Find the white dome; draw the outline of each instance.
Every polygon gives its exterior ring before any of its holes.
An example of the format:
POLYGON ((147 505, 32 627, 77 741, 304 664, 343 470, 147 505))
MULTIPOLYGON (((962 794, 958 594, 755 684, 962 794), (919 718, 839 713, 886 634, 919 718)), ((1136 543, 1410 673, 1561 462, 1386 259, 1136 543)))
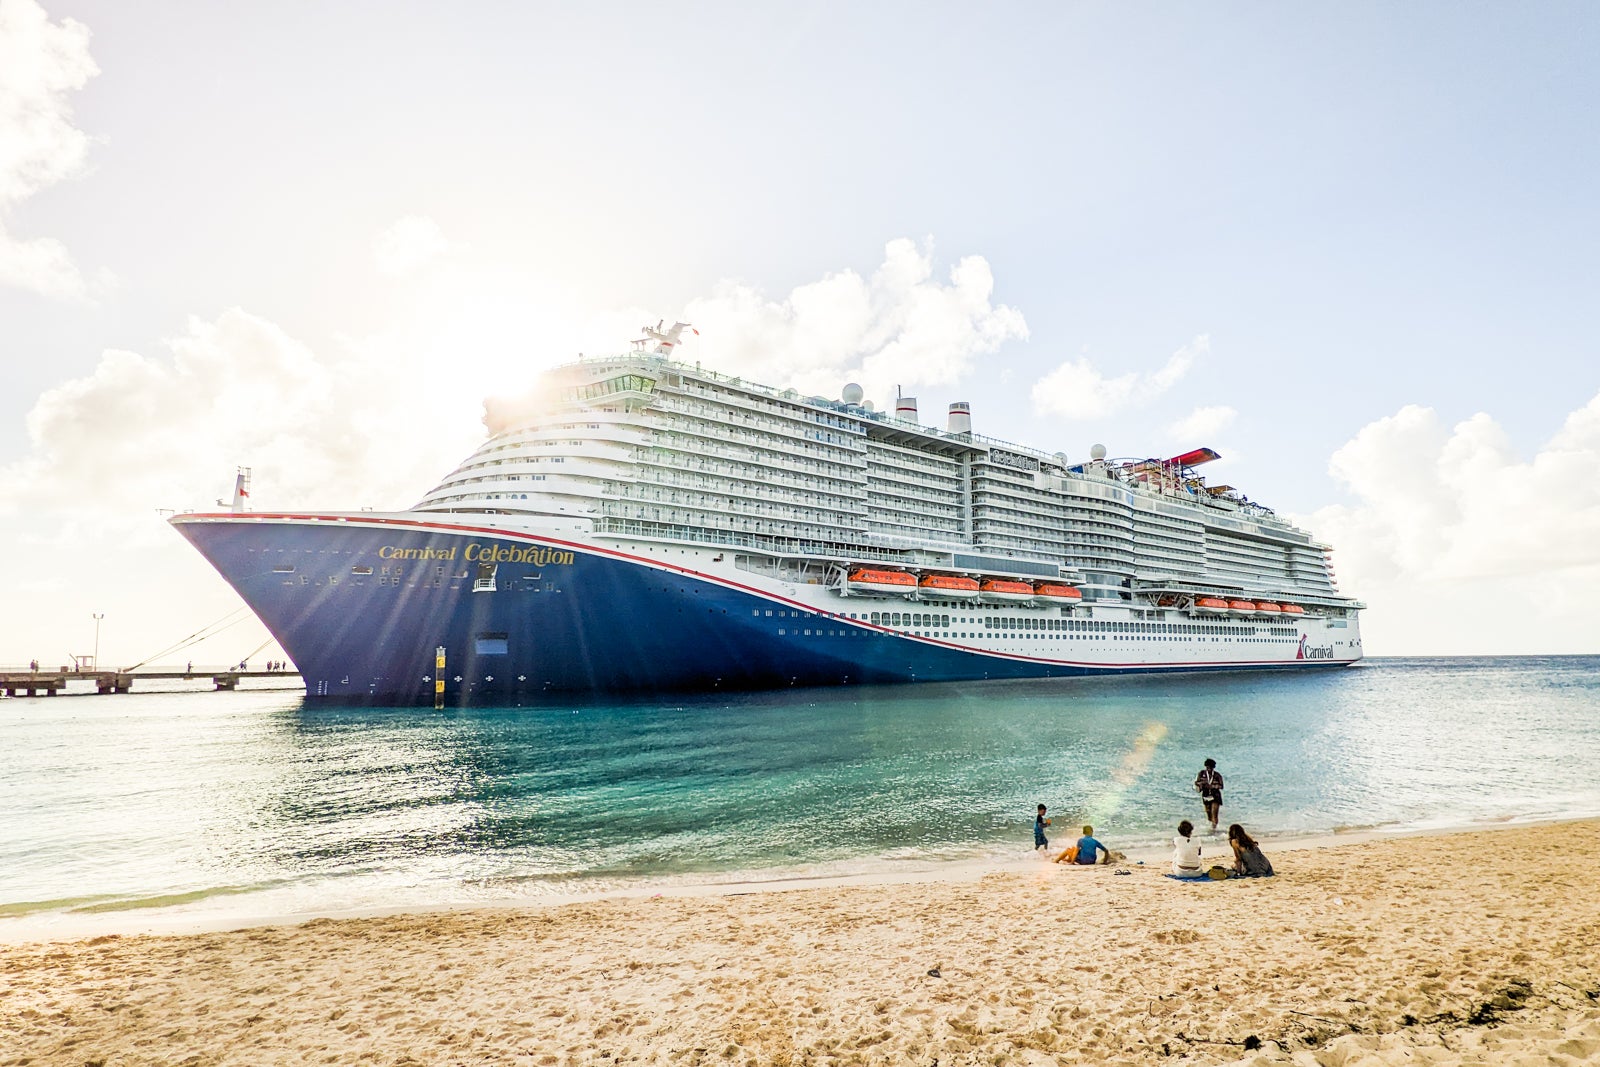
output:
POLYGON ((864 397, 864 390, 859 384, 851 382, 845 385, 842 392, 842 399, 844 403, 852 405, 859 405, 864 397))
POLYGON ((1105 445, 1097 443, 1092 446, 1090 451, 1091 459, 1097 461, 1105 459, 1107 451, 1105 445))

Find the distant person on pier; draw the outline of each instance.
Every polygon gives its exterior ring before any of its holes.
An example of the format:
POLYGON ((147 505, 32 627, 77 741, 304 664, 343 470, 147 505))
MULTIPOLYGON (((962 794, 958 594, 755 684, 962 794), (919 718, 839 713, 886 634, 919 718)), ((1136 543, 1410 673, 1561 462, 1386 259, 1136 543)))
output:
POLYGON ((186 665, 186 674, 193 674, 193 666, 192 661, 188 661, 186 665))
POLYGON ((1222 804, 1223 777, 1216 769, 1216 760, 1207 758, 1195 781, 1195 790, 1200 793, 1203 802, 1206 818, 1210 821, 1211 831, 1216 832, 1222 804))
POLYGON ((30 671, 34 673, 38 673, 39 665, 37 658, 30 660, 30 671))

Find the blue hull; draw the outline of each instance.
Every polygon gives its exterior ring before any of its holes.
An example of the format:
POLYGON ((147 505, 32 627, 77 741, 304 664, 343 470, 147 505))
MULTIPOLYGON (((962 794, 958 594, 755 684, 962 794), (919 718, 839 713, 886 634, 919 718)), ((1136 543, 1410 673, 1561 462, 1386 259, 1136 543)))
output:
MULTIPOLYGON (((556 692, 669 691, 1069 676, 1146 671, 1264 669, 1265 664, 1103 667, 1057 663, 954 648, 815 613, 800 613, 787 601, 591 546, 448 524, 390 524, 380 520, 269 522, 256 517, 218 521, 174 520, 174 524, 235 588, 300 669, 311 699, 384 704, 433 703, 435 674, 444 676, 446 703, 490 703, 556 692), (486 558, 498 563, 493 588, 474 592, 478 563, 486 558), (436 648, 445 648, 446 668, 435 672, 436 648)), ((1313 663, 1272 665, 1305 670, 1313 663)))

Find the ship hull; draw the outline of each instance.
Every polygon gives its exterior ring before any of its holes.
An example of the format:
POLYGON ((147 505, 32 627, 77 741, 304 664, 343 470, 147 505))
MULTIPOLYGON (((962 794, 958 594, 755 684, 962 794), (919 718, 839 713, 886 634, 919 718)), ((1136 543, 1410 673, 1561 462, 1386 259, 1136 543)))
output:
POLYGON ((918 630, 911 609, 880 625, 876 608, 958 610, 948 603, 920 604, 901 598, 856 597, 736 571, 720 552, 675 546, 607 545, 498 527, 434 521, 433 517, 248 515, 179 515, 172 523, 234 587, 296 664, 312 700, 404 705, 434 702, 436 678, 445 679, 443 699, 450 704, 514 701, 546 693, 678 691, 1071 676, 1114 673, 1327 668, 1358 660, 1359 639, 1304 659, 1306 640, 1235 649, 1176 642, 1140 647, 1127 640, 1067 640, 1068 635, 976 633, 971 630, 918 630), (446 667, 434 666, 442 648, 446 667))

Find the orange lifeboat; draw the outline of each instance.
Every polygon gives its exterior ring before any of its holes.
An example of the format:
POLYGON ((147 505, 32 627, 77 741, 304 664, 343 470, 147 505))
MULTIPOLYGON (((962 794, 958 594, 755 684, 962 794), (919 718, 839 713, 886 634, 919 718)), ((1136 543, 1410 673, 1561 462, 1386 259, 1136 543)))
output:
POLYGON ((916 588, 917 580, 912 574, 900 571, 862 568, 857 568, 848 572, 847 587, 853 592, 884 592, 906 594, 916 588))
POLYGON ((1256 607, 1258 613, 1272 615, 1276 615, 1281 614, 1283 609, 1278 604, 1270 602, 1257 602, 1256 607))
POLYGON ((979 592, 979 582, 975 579, 967 577, 946 575, 925 575, 918 583, 919 594, 924 597, 955 598, 968 598, 979 592))
POLYGON ((1076 588, 1068 585, 1041 582, 1034 585, 1034 592, 1036 597, 1042 600, 1067 605, 1074 605, 1082 602, 1082 592, 1076 588))
POLYGON ((1256 610, 1256 606, 1254 602, 1242 600, 1229 601, 1228 607, 1231 612, 1235 614, 1253 614, 1256 610))
POLYGON ((1202 597, 1195 600, 1194 605, 1194 610, 1199 612, 1220 613, 1227 612, 1229 605, 1227 601, 1216 597, 1202 597))
POLYGON ((1297 605, 1285 604, 1280 607, 1284 614, 1292 616, 1300 616, 1304 614, 1304 609, 1297 605))
POLYGON ((1024 602, 1032 600, 1034 596, 1034 589, 1028 582, 998 579, 986 579, 980 583, 980 591, 987 600, 999 602, 1024 602))

